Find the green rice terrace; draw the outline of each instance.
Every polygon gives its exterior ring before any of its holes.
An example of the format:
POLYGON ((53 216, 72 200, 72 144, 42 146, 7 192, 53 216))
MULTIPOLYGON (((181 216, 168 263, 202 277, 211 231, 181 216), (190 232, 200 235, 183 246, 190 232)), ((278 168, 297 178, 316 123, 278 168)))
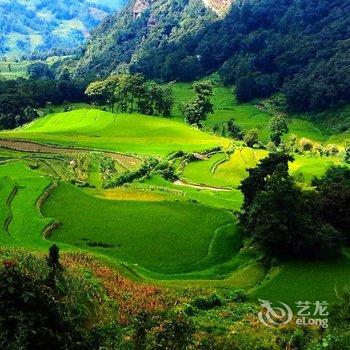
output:
MULTIPOLYGON (((322 262, 285 263, 271 271, 266 269, 257 259, 256 253, 242 247, 240 233, 236 225, 236 216, 244 200, 239 185, 248 174, 246 169, 254 167, 269 154, 266 149, 248 147, 241 141, 236 141, 221 132, 213 132, 213 126, 234 118, 244 131, 256 127, 263 141, 269 138, 267 124, 272 115, 251 105, 238 105, 230 100, 230 89, 215 87, 215 111, 206 122, 202 131, 186 124, 179 117, 179 104, 193 95, 188 84, 175 84, 174 89, 176 101, 172 118, 151 117, 139 114, 116 114, 92 108, 88 105, 73 106, 73 111, 64 112, 60 109, 12 131, 0 131, 0 196, 1 246, 22 247, 45 252, 54 241, 65 251, 77 250, 92 253, 136 278, 163 285, 227 288, 232 287, 245 289, 253 300, 267 296, 272 300, 294 301, 306 295, 313 299, 333 301, 335 297, 334 288, 344 286, 348 281, 350 266, 349 252, 344 250, 343 255, 330 263, 322 262)), ((340 154, 323 156, 308 152, 298 152, 288 169, 302 187, 309 188, 312 177, 321 176, 331 164, 342 164, 342 143, 339 144, 340 154)), ((296 134, 298 140, 305 137, 325 145, 330 135, 317 128, 308 120, 293 118, 289 122, 290 134, 296 134)))

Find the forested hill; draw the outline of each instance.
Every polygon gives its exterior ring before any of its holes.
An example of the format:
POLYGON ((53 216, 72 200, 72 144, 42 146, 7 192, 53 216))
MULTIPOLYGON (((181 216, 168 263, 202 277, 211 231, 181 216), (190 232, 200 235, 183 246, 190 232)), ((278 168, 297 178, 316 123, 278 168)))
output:
POLYGON ((0 0, 0 57, 16 58, 20 58, 24 55, 29 55, 35 52, 36 56, 63 53, 71 50, 82 44, 89 35, 90 31, 99 24, 106 16, 122 6, 124 0, 54 0, 0 0))
MULTIPOLYGON (((194 34, 198 33, 209 24, 217 19, 215 12, 207 8, 201 0, 136 0, 130 2, 126 8, 121 13, 109 18, 94 32, 83 57, 79 64, 79 73, 83 75, 90 73, 98 75, 106 75, 127 65, 144 65, 142 72, 149 76, 156 76, 147 71, 157 62, 156 54, 163 58, 169 54, 167 45, 177 46, 186 41, 194 34)), ((186 67, 192 70, 192 57, 188 57, 189 62, 178 67, 177 70, 184 69, 176 74, 190 81, 192 77, 186 67)), ((175 75, 168 71, 168 64, 164 62, 163 72, 158 72, 157 76, 166 79, 175 75)), ((174 59, 170 66, 176 66, 183 59, 182 55, 174 59)))
POLYGON ((77 66, 80 74, 92 73, 96 75, 105 75, 127 66, 134 72, 140 72, 148 77, 168 81, 172 80, 191 81, 218 70, 226 83, 236 84, 238 98, 242 101, 248 101, 255 97, 266 97, 279 90, 285 91, 289 108, 295 111, 318 111, 350 100, 350 2, 342 0, 252 0, 234 1, 230 11, 224 11, 231 1, 205 1, 206 5, 200 0, 135 0, 122 13, 107 20, 94 33, 84 55, 77 66), (216 10, 221 6, 223 11, 216 10))

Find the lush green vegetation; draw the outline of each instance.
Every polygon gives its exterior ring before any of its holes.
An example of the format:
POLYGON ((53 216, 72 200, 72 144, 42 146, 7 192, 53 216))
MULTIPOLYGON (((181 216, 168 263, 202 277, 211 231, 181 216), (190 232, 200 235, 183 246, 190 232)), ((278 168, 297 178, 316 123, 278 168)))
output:
MULTIPOLYGON (((109 1, 91 1, 79 0, 59 2, 52 3, 44 0, 38 0, 22 1, 20 0, 10 1, 5 0, 0 2, 0 57, 21 58, 24 56, 31 56, 37 58, 47 57, 56 54, 71 53, 86 40, 88 33, 102 21, 108 14, 112 12, 112 8, 109 1)), ((113 9, 121 5, 121 1, 115 1, 113 9)))
POLYGON ((0 349, 72 349, 185 350, 189 349, 286 350, 344 350, 350 345, 350 239, 349 48, 349 5, 343 1, 248 0, 239 2, 171 0, 134 0, 120 13, 108 18, 93 34, 86 48, 79 53, 79 45, 109 10, 97 1, 0 0, 0 56, 36 52, 28 62, 2 60, 0 71, 0 349), (304 303, 309 311, 299 323, 304 303), (75 52, 72 56, 48 57, 54 52, 60 55, 75 52))
POLYGON ((10 80, 0 81, 0 129, 11 129, 31 121, 39 116, 38 108, 48 107, 49 111, 53 104, 62 104, 65 102, 79 102, 84 101, 85 97, 84 92, 86 85, 85 80, 70 80, 69 75, 57 80, 53 80, 53 73, 46 64, 42 64, 36 63, 28 67, 29 74, 33 77, 30 79, 19 78, 15 80, 10 80))
MULTIPOLYGON (((246 335, 243 339, 228 336, 229 330, 238 326, 237 320, 254 318, 258 310, 255 304, 258 298, 294 303, 301 299, 334 301, 348 281, 349 265, 348 247, 340 251, 342 242, 334 240, 335 231, 326 231, 322 225, 331 225, 344 235, 347 225, 348 183, 344 134, 338 136, 342 144, 329 145, 329 134, 317 129, 313 122, 297 118, 275 119, 276 114, 264 105, 238 105, 232 97, 232 91, 214 82, 213 94, 210 98, 214 111, 203 120, 202 130, 186 124, 181 113, 180 104, 197 100, 190 84, 174 83, 174 104, 171 118, 157 117, 134 113, 112 113, 102 110, 113 107, 101 105, 99 109, 84 102, 43 107, 44 115, 14 130, 0 131, 0 145, 11 149, 0 148, 0 195, 1 245, 7 249, 20 247, 41 252, 55 242, 69 258, 71 252, 89 253, 96 258, 107 262, 132 278, 157 285, 170 287, 177 305, 176 311, 162 304, 162 317, 152 309, 151 324, 138 313, 143 310, 134 294, 131 302, 124 299, 131 291, 122 289, 129 283, 118 277, 108 281, 107 296, 102 300, 113 303, 116 297, 121 315, 128 307, 128 331, 116 320, 109 336, 92 333, 85 340, 100 344, 102 338, 120 344, 119 332, 124 334, 122 348, 138 342, 138 327, 146 327, 150 333, 147 341, 161 342, 152 337, 160 322, 180 324, 182 328, 194 322, 195 346, 201 350, 207 341, 208 327, 212 327, 215 347, 234 346, 251 348, 257 341, 255 328, 250 325, 237 331, 246 335), (275 193, 274 174, 263 191, 269 199, 262 204, 258 216, 261 224, 252 237, 240 231, 235 218, 245 202, 246 193, 239 185, 249 180, 250 168, 254 168, 275 149, 292 153, 295 161, 289 163, 289 175, 284 173, 287 185, 275 193), (307 216, 308 237, 318 240, 313 250, 329 247, 338 254, 331 260, 297 262, 297 258, 282 263, 274 258, 290 256, 288 247, 301 247, 303 229, 287 231, 298 234, 284 239, 273 236, 272 218, 287 215, 290 225, 307 216), (318 204, 317 214, 310 214, 314 201, 304 204, 305 191, 312 192, 316 186, 318 204), (258 127, 257 137, 248 148, 247 136, 253 127, 258 127), (282 129, 286 131, 285 120, 289 131, 277 142, 275 137, 282 129), (343 164, 342 171, 326 170, 333 164, 343 164), (268 212, 269 204, 275 203, 275 210, 268 212), (237 135, 233 126, 238 127, 242 135, 237 135), (218 290, 216 294, 209 294, 212 289, 218 290), (250 301, 240 303, 237 298, 250 301), (279 249, 271 249, 272 243, 279 249)), ((294 334, 293 326, 287 338, 281 333, 272 335, 265 330, 269 346, 278 349, 294 334)), ((86 265, 78 270, 78 276, 96 263, 85 255, 73 258, 86 265)), ((160 292, 144 292, 140 298, 158 306, 160 292)), ((318 342, 323 336, 316 331, 311 335, 302 335, 303 342, 318 342)), ((102 281, 112 271, 105 267, 97 270, 102 281)), ((31 74, 49 73, 44 66, 34 66, 31 74)), ((86 327, 79 322, 79 337, 86 335, 86 327)), ((132 94, 125 94, 128 108, 132 94)), ((34 285, 48 282, 34 278, 34 285)), ((110 308, 112 304, 101 303, 101 307, 110 308)), ((187 339, 176 337, 184 345, 187 339)), ((256 178, 248 188, 255 188, 256 178)), ((90 278, 87 283, 99 284, 90 278)), ((165 337, 172 333, 167 327, 165 337)), ((309 240, 305 250, 311 249, 309 240)), ((15 278, 21 278, 18 270, 15 278)))
POLYGON ((233 241, 240 242, 232 233, 233 221, 231 216, 223 211, 184 201, 115 201, 100 199, 84 194, 70 185, 60 184, 43 207, 43 214, 47 217, 53 217, 63 225, 54 231, 50 239, 56 241, 91 249, 98 252, 102 252, 118 260, 132 263, 156 272, 166 273, 182 273, 198 269, 203 269, 217 263, 223 262, 231 257, 239 248, 234 249, 233 241))
POLYGON ((24 77, 26 74, 26 72, 28 64, 27 62, 22 62, 4 61, 0 61, 0 78, 9 79, 15 79, 19 77, 24 77))
POLYGON ((114 114, 94 109, 80 109, 65 113, 52 114, 36 120, 32 123, 15 131, 1 133, 6 136, 29 139, 38 141, 58 143, 67 146, 77 146, 123 152, 156 155, 166 155, 174 151, 181 149, 185 151, 202 151, 217 146, 228 146, 231 142, 222 138, 202 132, 178 122, 162 118, 150 117, 137 114, 114 114), (75 137, 72 143, 72 136, 75 137))
POLYGON ((345 290, 341 292, 341 300, 331 311, 329 317, 330 326, 327 330, 314 327, 302 327, 291 324, 286 327, 268 328, 254 321, 259 308, 246 300, 246 293, 240 289, 235 289, 219 292, 204 292, 198 289, 187 290, 185 294, 178 290, 171 290, 134 283, 102 263, 80 254, 60 254, 57 246, 52 245, 45 260, 42 254, 31 255, 18 250, 0 251, 0 277, 1 291, 0 295, 1 323, 0 341, 2 348, 7 349, 22 347, 44 349, 48 347, 63 349, 98 349, 102 347, 124 349, 151 349, 156 347, 162 349, 204 349, 208 347, 218 349, 280 349, 290 346, 296 349, 318 350, 320 344, 331 344, 332 349, 346 349, 349 336, 347 319, 349 307, 349 292, 345 290))
MULTIPOLYGON (((200 2, 172 2, 162 0, 160 4, 149 4, 137 13, 132 4, 120 15, 98 29, 95 33, 78 65, 79 74, 108 74, 127 63, 132 72, 139 72, 152 79, 191 81, 209 74, 218 69, 224 81, 229 84, 236 84, 237 98, 243 102, 258 97, 265 98, 277 91, 283 90, 286 95, 287 108, 293 111, 317 111, 349 101, 349 64, 347 58, 349 51, 346 41, 349 34, 348 4, 344 4, 341 0, 329 2, 308 2, 305 6, 297 1, 289 1, 265 0, 234 3, 230 11, 218 20, 215 15, 200 2), (149 26, 150 21, 154 21, 157 25, 149 26)), ((213 6, 213 2, 209 2, 209 6, 213 6)))

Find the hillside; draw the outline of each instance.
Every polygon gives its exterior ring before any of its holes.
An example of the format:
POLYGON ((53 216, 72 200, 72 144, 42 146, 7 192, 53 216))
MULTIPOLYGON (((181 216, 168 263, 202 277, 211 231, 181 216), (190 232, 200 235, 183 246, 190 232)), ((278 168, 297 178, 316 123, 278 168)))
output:
POLYGON ((73 138, 76 146, 102 149, 121 152, 157 155, 166 155, 177 150, 192 151, 200 151, 218 146, 228 146, 230 142, 222 138, 205 133, 182 123, 161 118, 151 117, 141 115, 115 114, 92 109, 79 109, 71 112, 52 114, 36 120, 32 123, 9 133, 3 132, 2 135, 6 135, 16 138, 23 138, 38 141, 52 141, 64 145, 70 145, 73 138))
POLYGON ((92 29, 98 25, 106 16, 122 6, 124 0, 105 0, 101 1, 91 0, 75 0, 69 1, 61 0, 57 1, 37 0, 0 0, 0 57, 19 58, 25 55, 35 54, 38 57, 52 54, 69 52, 72 48, 76 48, 82 44, 89 36, 92 29))
MULTIPOLYGON (((299 112, 323 110, 350 100, 349 90, 350 82, 350 48, 348 39, 350 34, 349 2, 337 1, 311 1, 305 2, 286 0, 266 0, 234 2, 230 11, 215 12, 214 2, 207 2, 208 7, 200 0, 181 1, 171 0, 159 0, 152 2, 136 0, 127 7, 123 12, 108 19, 94 32, 83 56, 78 63, 78 74, 106 75, 127 67, 133 72, 140 72, 150 79, 189 81, 208 75, 217 70, 226 84, 236 84, 238 100, 247 101, 257 97, 266 97, 278 91, 285 92, 288 109, 299 112)), ((226 3, 226 10, 230 4, 226 3)))

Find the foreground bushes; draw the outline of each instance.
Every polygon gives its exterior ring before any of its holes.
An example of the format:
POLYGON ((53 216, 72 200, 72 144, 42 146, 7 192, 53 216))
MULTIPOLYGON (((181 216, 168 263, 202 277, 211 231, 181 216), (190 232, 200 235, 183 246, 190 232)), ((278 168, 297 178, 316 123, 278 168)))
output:
POLYGON ((2 269, 0 271, 0 349, 92 349, 97 344, 101 344, 100 331, 97 326, 87 326, 95 316, 99 314, 97 301, 101 296, 100 291, 82 279, 65 272, 59 262, 58 250, 54 246, 45 265, 45 260, 26 255, 18 255, 16 260, 4 260, 2 269))
POLYGON ((46 260, 42 257, 16 251, 12 252, 0 251, 0 350, 30 349, 47 350, 78 350, 82 349, 97 350, 186 350, 202 350, 291 349, 295 350, 346 349, 349 340, 350 300, 348 291, 340 294, 340 303, 333 308, 330 317, 331 328, 323 331, 314 327, 299 327, 292 323, 282 327, 269 328, 258 322, 256 317, 260 306, 250 302, 245 302, 247 296, 243 290, 223 290, 209 294, 197 289, 169 291, 151 286, 130 281, 114 270, 83 254, 66 254, 61 260, 57 247, 53 246, 46 260), (158 307, 162 295, 169 301, 158 307))

